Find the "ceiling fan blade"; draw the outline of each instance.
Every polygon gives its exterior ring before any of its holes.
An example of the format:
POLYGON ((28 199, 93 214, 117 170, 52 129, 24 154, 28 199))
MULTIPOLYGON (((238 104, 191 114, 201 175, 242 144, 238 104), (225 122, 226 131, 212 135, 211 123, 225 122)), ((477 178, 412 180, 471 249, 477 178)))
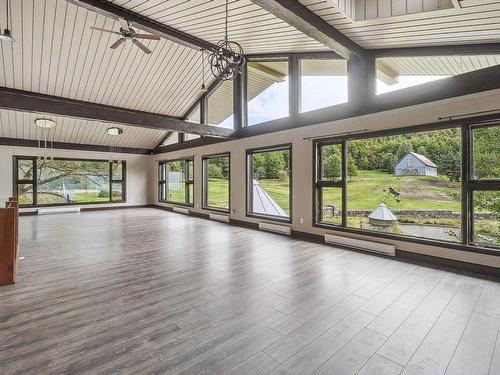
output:
POLYGON ((121 28, 125 30, 129 30, 129 26, 128 21, 124 20, 125 19, 118 18, 118 20, 121 26, 121 28))
POLYGON ((119 38, 117 41, 110 46, 111 49, 115 49, 124 43, 126 39, 124 38, 119 38))
POLYGON ((112 30, 105 29, 93 27, 91 25, 90 29, 106 32, 115 34, 119 35, 121 34, 117 32, 112 30))
POLYGON ((132 42, 147 54, 149 54, 153 51, 150 50, 143 44, 139 41, 135 39, 132 39, 132 42))
POLYGON ((133 37, 140 39, 160 40, 162 38, 158 36, 157 35, 147 34, 135 34, 135 36, 133 37))

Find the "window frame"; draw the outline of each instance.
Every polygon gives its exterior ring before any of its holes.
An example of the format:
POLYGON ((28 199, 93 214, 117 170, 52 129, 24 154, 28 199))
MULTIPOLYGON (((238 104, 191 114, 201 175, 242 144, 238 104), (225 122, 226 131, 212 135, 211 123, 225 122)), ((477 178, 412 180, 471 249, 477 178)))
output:
POLYGON ((33 204, 24 204, 19 206, 23 208, 49 207, 62 206, 72 206, 98 204, 110 204, 125 203, 127 202, 126 179, 126 160, 118 160, 117 162, 122 163, 122 180, 113 179, 112 170, 112 164, 109 160, 99 159, 73 158, 54 157, 53 160, 66 161, 99 162, 104 162, 108 163, 108 177, 109 181, 108 185, 109 193, 109 197, 108 201, 82 202, 65 203, 43 204, 38 204, 38 173, 37 156, 23 156, 13 155, 13 196, 18 196, 18 184, 33 184, 33 204), (18 160, 32 160, 34 165, 33 170, 33 180, 18 180, 18 160), (113 183, 122 183, 122 198, 119 200, 113 200, 112 193, 112 189, 113 183))
POLYGON ((293 203, 293 188, 292 143, 286 143, 277 145, 246 149, 246 191, 245 198, 246 216, 249 217, 270 220, 285 223, 292 223, 293 203), (253 183, 250 182, 253 177, 253 160, 252 156, 257 153, 276 151, 283 151, 285 150, 289 151, 289 165, 288 163, 289 171, 289 213, 288 217, 261 214, 252 212, 251 207, 253 200, 253 183))
POLYGON ((465 131, 463 138, 465 138, 468 145, 468 156, 467 154, 468 163, 466 177, 466 186, 462 188, 465 192, 467 199, 465 203, 467 213, 466 217, 468 228, 468 236, 467 240, 469 244, 475 246, 498 249, 497 251, 500 252, 500 246, 486 246, 483 244, 478 244, 474 239, 475 220, 474 217, 474 193, 478 192, 495 191, 500 192, 500 179, 496 179, 492 178, 488 179, 480 179, 474 178, 474 130, 477 129, 491 127, 500 127, 500 121, 495 122, 474 124, 470 124, 465 131))
POLYGON ((302 115, 314 111, 316 111, 335 106, 346 105, 349 101, 349 61, 345 59, 340 56, 333 56, 329 55, 325 56, 318 56, 314 54, 310 54, 312 55, 300 56, 297 57, 298 61, 297 63, 298 67, 296 69, 298 72, 298 81, 299 79, 298 87, 299 91, 298 96, 298 114, 302 115), (302 81, 302 62, 306 60, 319 60, 344 61, 346 62, 347 94, 347 99, 345 102, 334 104, 330 104, 329 106, 317 108, 305 111, 302 111, 302 92, 303 88, 302 81))
POLYGON ((158 162, 158 173, 159 171, 158 180, 158 202, 164 203, 188 207, 194 207, 194 157, 192 156, 190 157, 186 157, 174 159, 162 160, 158 162), (168 178, 167 163, 182 161, 183 163, 184 175, 185 195, 185 199, 184 203, 175 201, 168 201, 168 178), (193 162, 193 176, 190 176, 189 169, 189 162, 193 162), (161 185, 164 184, 165 194, 165 199, 163 200, 161 196, 161 185), (165 178, 164 180, 160 180, 162 166, 164 166, 165 178), (191 188, 193 191, 193 202, 189 203, 191 188))
POLYGON ((368 236, 395 240, 425 245, 442 247, 456 250, 500 256, 500 248, 493 246, 477 245, 472 241, 473 221, 473 192, 484 190, 500 190, 500 181, 484 180, 478 181, 470 179, 472 170, 472 129, 483 126, 500 126, 500 119, 481 122, 462 120, 457 120, 450 123, 441 124, 437 123, 359 133, 357 132, 340 134, 335 136, 313 139, 312 145, 313 161, 313 174, 312 178, 313 190, 312 198, 313 202, 312 207, 313 227, 318 228, 368 236), (351 140, 358 140, 366 138, 371 138, 449 129, 460 128, 462 137, 461 174, 461 242, 454 243, 452 242, 397 234, 380 232, 364 229, 347 227, 347 178, 347 142, 351 140), (342 225, 329 224, 318 221, 318 205, 316 181, 318 161, 317 149, 319 144, 335 142, 346 142, 342 160, 342 173, 344 177, 342 193, 342 225))
POLYGON ((336 228, 342 227, 346 227, 347 223, 347 213, 346 209, 347 203, 347 194, 344 193, 347 187, 347 161, 346 157, 347 153, 347 141, 345 140, 334 139, 323 142, 319 140, 314 140, 313 143, 314 154, 313 159, 313 179, 314 183, 313 190, 313 215, 314 223, 319 223, 323 225, 332 226, 336 228), (331 223, 329 224, 322 221, 322 189, 326 187, 340 188, 342 197, 341 202, 341 225, 331 223), (324 146, 329 146, 332 145, 341 145, 341 177, 339 181, 321 180, 322 173, 322 157, 321 148, 324 146))
POLYGON ((224 213, 231 213, 231 152, 224 152, 223 153, 211 154, 202 156, 202 182, 203 180, 202 189, 202 209, 224 213), (228 178, 228 208, 226 209, 218 207, 210 206, 208 204, 208 182, 209 184, 208 162, 212 159, 219 158, 226 157, 228 158, 229 173, 228 178))
POLYGON ((250 127, 266 123, 272 121, 287 119, 298 114, 298 107, 300 107, 300 90, 298 95, 296 95, 296 90, 300 88, 300 74, 298 61, 299 57, 295 56, 295 54, 279 54, 275 56, 265 56, 253 57, 251 56, 247 58, 247 62, 259 62, 263 63, 270 62, 286 62, 288 71, 288 115, 283 117, 279 117, 275 119, 250 124, 248 118, 250 114, 249 109, 249 104, 250 100, 248 94, 248 83, 249 79, 248 68, 245 70, 246 78, 245 76, 246 83, 245 91, 245 112, 247 119, 245 127, 250 127))

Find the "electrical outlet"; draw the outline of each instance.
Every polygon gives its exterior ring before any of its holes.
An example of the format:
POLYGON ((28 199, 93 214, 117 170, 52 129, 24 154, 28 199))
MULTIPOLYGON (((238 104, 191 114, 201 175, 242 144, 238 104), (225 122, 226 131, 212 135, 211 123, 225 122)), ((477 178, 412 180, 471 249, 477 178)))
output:
POLYGON ((300 223, 303 224, 304 222, 303 218, 300 218, 300 223))

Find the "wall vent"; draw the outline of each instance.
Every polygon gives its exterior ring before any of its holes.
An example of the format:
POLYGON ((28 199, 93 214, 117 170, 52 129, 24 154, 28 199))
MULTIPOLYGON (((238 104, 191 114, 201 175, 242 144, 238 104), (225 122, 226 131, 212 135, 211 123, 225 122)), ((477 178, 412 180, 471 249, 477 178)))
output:
POLYGON ((174 212, 184 214, 189 215, 189 210, 187 208, 175 207, 173 209, 174 212))
POLYGON ((209 216, 210 219, 215 221, 226 222, 224 223, 229 223, 229 216, 225 215, 219 214, 210 213, 209 216))
POLYGON ((345 246, 357 249, 391 256, 395 256, 395 252, 396 248, 394 245, 391 245, 375 242, 340 236, 328 234, 325 234, 324 239, 326 243, 337 245, 345 246))
POLYGON ((289 226, 274 224, 263 222, 259 222, 259 229, 261 230, 268 231, 281 234, 290 235, 291 235, 291 229, 289 226))

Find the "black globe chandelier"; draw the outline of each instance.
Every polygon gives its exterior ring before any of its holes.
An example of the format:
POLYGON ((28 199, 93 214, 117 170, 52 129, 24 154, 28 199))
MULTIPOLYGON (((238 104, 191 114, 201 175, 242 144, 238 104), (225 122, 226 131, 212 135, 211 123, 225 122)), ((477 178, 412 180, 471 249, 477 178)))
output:
POLYGON ((223 81, 233 80, 240 71, 245 62, 244 52, 241 46, 236 42, 228 40, 228 0, 225 1, 225 32, 224 39, 219 41, 214 49, 208 52, 208 61, 213 75, 223 81))

